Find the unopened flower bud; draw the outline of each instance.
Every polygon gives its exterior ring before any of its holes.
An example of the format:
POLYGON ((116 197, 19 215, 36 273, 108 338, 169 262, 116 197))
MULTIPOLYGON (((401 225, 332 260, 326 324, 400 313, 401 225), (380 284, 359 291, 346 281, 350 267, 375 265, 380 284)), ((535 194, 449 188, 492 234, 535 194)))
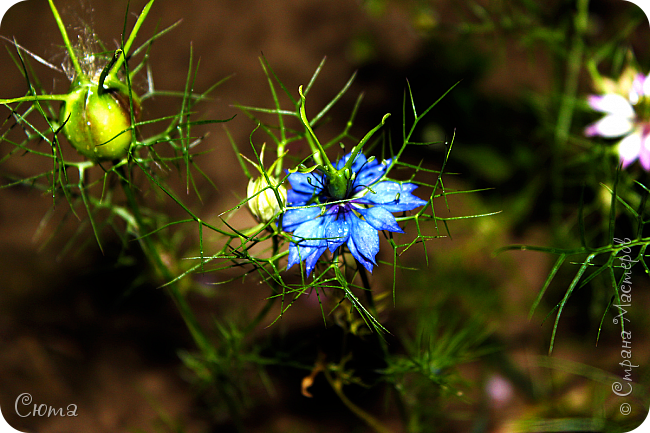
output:
MULTIPOLYGON (((105 82, 101 93, 97 83, 85 80, 77 80, 71 87, 68 100, 62 105, 60 113, 60 122, 64 123, 63 132, 70 143, 80 154, 94 161, 111 160, 120 159, 126 156, 132 140, 130 105, 128 87, 123 83, 113 79, 111 83, 105 82)), ((138 118, 140 101, 133 93, 133 105, 135 117, 138 118)))
MULTIPOLYGON (((251 178, 248 184, 247 191, 248 199, 248 206, 251 211, 258 220, 265 223, 268 222, 280 211, 281 207, 277 200, 274 190, 270 188, 265 177, 261 176, 255 179, 251 178)), ((287 189, 282 185, 280 185, 278 180, 273 177, 269 176, 281 199, 282 204, 286 203, 287 197, 287 189)))

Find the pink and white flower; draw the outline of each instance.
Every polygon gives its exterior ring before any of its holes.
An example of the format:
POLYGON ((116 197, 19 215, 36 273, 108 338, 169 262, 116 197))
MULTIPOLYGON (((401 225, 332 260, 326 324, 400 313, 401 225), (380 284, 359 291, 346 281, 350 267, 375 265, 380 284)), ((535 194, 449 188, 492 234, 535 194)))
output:
POLYGON ((618 153, 624 169, 638 158, 645 171, 650 171, 650 75, 637 74, 630 86, 629 93, 624 96, 624 92, 616 93, 607 93, 603 95, 593 95, 588 98, 588 103, 595 110, 606 114, 598 121, 588 126, 585 130, 585 136, 599 136, 609 138, 624 137, 618 144, 618 153))

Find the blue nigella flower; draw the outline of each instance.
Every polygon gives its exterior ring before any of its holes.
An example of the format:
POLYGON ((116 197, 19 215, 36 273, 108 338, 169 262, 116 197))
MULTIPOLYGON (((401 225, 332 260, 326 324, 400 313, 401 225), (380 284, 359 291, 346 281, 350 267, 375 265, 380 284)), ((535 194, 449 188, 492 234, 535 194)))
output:
MULTIPOLYGON (((309 173, 292 173, 287 177, 293 189, 288 191, 288 208, 283 217, 283 230, 294 233, 289 249, 288 268, 304 260, 308 276, 315 266, 319 257, 328 249, 333 252, 345 243, 355 259, 371 272, 376 263, 375 257, 379 250, 379 230, 403 233, 392 213, 412 210, 428 203, 410 193, 418 186, 411 183, 399 183, 392 181, 380 181, 392 161, 386 160, 380 163, 374 159, 368 160, 362 153, 358 153, 351 167, 351 171, 345 196, 341 199, 334 198, 328 187, 328 176, 316 171, 309 173), (302 207, 295 210, 291 207, 302 207)), ((348 153, 334 165, 337 170, 341 170, 352 155, 348 153)))

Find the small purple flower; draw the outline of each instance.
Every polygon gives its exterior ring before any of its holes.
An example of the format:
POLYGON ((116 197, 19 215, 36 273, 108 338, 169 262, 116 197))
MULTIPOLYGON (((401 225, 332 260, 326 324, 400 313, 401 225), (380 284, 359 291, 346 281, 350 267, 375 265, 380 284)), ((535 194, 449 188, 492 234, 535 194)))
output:
POLYGON ((618 93, 608 93, 599 96, 593 95, 588 98, 589 105, 595 110, 607 114, 601 119, 585 128, 585 136, 599 136, 608 138, 623 137, 618 144, 618 153, 624 169, 638 158, 645 171, 650 171, 650 76, 645 76, 641 74, 637 74, 633 82, 627 98, 618 93))
MULTIPOLYGON (((411 183, 400 183, 392 181, 380 181, 391 161, 387 160, 380 163, 375 160, 369 160, 360 152, 351 166, 351 174, 345 197, 341 200, 334 199, 328 191, 327 185, 328 179, 326 175, 315 171, 311 173, 293 173, 287 176, 292 188, 288 192, 289 209, 284 214, 282 224, 284 231, 293 232, 293 239, 289 248, 288 269, 304 260, 307 275, 311 274, 320 256, 328 249, 333 253, 345 243, 355 259, 371 272, 376 263, 375 257, 379 250, 379 230, 403 233, 392 213, 412 210, 428 203, 410 193, 418 186, 411 183)), ((334 165, 340 171, 352 154, 347 154, 334 165)))

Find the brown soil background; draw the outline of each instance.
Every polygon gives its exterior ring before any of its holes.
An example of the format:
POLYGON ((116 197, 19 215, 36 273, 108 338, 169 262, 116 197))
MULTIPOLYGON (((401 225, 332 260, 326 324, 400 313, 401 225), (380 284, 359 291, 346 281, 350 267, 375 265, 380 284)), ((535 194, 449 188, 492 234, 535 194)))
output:
MULTIPOLYGON (((45 433, 156 431, 162 412, 183 425, 186 432, 228 431, 226 414, 212 414, 197 405, 194 391, 184 376, 175 351, 192 346, 173 304, 162 291, 138 292, 123 300, 114 290, 127 284, 135 275, 112 275, 109 252, 104 257, 93 247, 78 255, 57 256, 77 223, 69 220, 44 249, 40 246, 56 226, 51 223, 37 240, 33 239, 41 220, 53 203, 50 197, 24 187, 0 189, 0 404, 4 417, 18 429, 45 433), (19 418, 13 409, 16 396, 29 391, 35 402, 61 408, 73 402, 78 407, 79 417, 19 418)), ((156 88, 181 91, 187 75, 190 45, 200 65, 194 88, 201 90, 231 74, 235 75, 213 93, 214 100, 201 104, 202 118, 227 118, 238 112, 233 104, 268 107, 273 103, 258 59, 262 52, 289 90, 306 83, 323 57, 328 59, 309 99, 310 107, 323 107, 357 69, 360 75, 321 134, 333 135, 345 120, 360 90, 366 94, 353 134, 359 136, 376 124, 387 103, 401 98, 405 78, 400 72, 415 69, 425 51, 426 35, 414 26, 409 2, 390 2, 382 15, 370 15, 361 2, 348 0, 226 0, 157 0, 140 34, 149 36, 158 22, 162 28, 182 19, 180 26, 154 44, 150 58, 156 88), (370 54, 359 50, 359 40, 372 40, 370 54)), ((482 226, 436 247, 436 255, 464 249, 465 266, 489 271, 506 302, 504 315, 493 322, 512 359, 543 383, 547 376, 533 372, 534 358, 546 352, 551 327, 526 321, 527 312, 550 267, 549 258, 538 254, 516 254, 495 261, 490 255, 494 247, 514 243, 545 244, 545 226, 537 224, 516 235, 482 226), (492 234, 477 242, 481 229, 492 234)), ((250 431, 366 431, 340 405, 304 402, 299 395, 299 375, 287 381, 274 398, 266 396, 249 423, 250 431)), ((188 198, 201 217, 208 218, 238 203, 237 196, 244 194, 246 182, 221 126, 211 126, 202 147, 217 149, 201 159, 200 166, 219 187, 217 192, 202 182, 203 202, 188 198)), ((500 47, 500 59, 481 79, 476 87, 483 95, 507 98, 525 89, 548 90, 551 72, 544 67, 543 56, 533 61, 511 41, 500 47)), ((45 0, 29 0, 12 7, 2 21, 0 33, 55 64, 62 62, 60 38, 45 0)), ((613 372, 617 361, 616 339, 609 341, 612 350, 575 346, 584 337, 567 329, 556 349, 556 357, 600 366, 613 372)), ((262 304, 266 292, 256 286, 204 300, 200 296, 193 300, 203 318, 224 313, 245 303, 252 312, 262 304)), ((112 48, 122 29, 125 1, 93 0, 93 27, 99 38, 112 48)), ((543 412, 538 406, 517 396, 505 407, 471 407, 468 419, 485 415, 490 431, 511 431, 508 423, 526 413, 543 412)), ((0 95, 7 98, 25 93, 25 82, 4 50, 0 55, 0 95)), ((567 381, 558 394, 579 413, 587 404, 588 386, 581 381, 567 381)), ((284 330, 323 324, 318 311, 305 306, 276 325, 284 330)), ((237 143, 245 149, 253 123, 241 114, 227 125, 237 143)), ((38 76, 57 91, 65 91, 68 83, 64 76, 37 65, 38 76)), ((145 117, 164 116, 176 100, 160 98, 145 105, 145 117)), ((66 19, 74 20, 81 7, 77 0, 56 2, 66 19)), ((434 4, 441 23, 451 24, 456 17, 446 1, 434 4)), ((481 384, 487 381, 482 369, 470 366, 464 373, 481 384)), ((24 175, 36 168, 17 161, 8 167, 24 175)), ((639 358, 648 359, 647 345, 638 342, 639 358)), ((389 415, 383 420, 397 431, 402 427, 389 415)), ((440 95, 454 82, 434 83, 440 95)), ((648 294, 639 294, 637 306, 648 305, 648 294)), ((141 11, 144 1, 132 1, 131 11, 141 11)), ((460 420, 455 426, 459 432, 469 425, 460 420)), ((460 201, 457 206, 472 208, 473 204, 460 201)), ((497 216, 489 225, 506 221, 497 216)), ((479 388, 476 399, 485 398, 479 388)), ((179 209, 169 206, 171 214, 179 209)))

